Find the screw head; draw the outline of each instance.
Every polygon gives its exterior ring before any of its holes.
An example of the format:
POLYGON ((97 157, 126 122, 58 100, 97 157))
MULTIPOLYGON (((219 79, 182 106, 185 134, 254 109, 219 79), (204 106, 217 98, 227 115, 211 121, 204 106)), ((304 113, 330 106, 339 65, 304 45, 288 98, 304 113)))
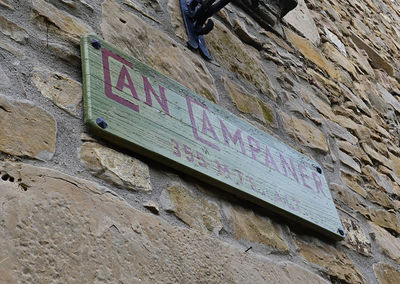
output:
POLYGON ((102 118, 97 118, 96 121, 97 125, 102 128, 104 129, 108 127, 108 125, 106 121, 102 118))
POLYGON ((344 232, 343 229, 339 228, 338 231, 338 233, 342 236, 344 236, 344 232))
POLYGON ((99 40, 97 38, 93 38, 91 42, 92 46, 96 49, 100 49, 101 48, 101 44, 99 40))
POLYGON ((317 166, 316 169, 319 174, 321 174, 322 173, 322 169, 321 168, 317 166))

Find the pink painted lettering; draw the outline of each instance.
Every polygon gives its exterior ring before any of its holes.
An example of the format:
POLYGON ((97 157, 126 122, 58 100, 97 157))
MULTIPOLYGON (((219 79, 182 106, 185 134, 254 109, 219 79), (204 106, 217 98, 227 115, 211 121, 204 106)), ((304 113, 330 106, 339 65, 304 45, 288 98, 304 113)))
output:
POLYGON ((299 164, 298 168, 300 173, 301 178, 302 178, 303 185, 312 190, 311 186, 307 184, 306 180, 310 178, 310 176, 306 175, 304 172, 306 169, 304 165, 303 164, 299 164))
POLYGON ((271 164, 275 170, 275 171, 280 172, 273 157, 270 152, 268 147, 266 145, 265 148, 266 153, 265 158, 265 163, 266 167, 271 167, 271 164))
POLYGON ((260 151, 260 146, 258 141, 254 138, 250 136, 248 136, 248 140, 252 157, 252 159, 256 160, 256 153, 259 153, 260 151))
POLYGON ((324 196, 328 198, 322 188, 322 182, 319 175, 313 171, 312 174, 315 185, 315 187, 317 191, 318 194, 322 193, 324 196))
POLYGON ((206 106, 199 102, 188 96, 187 95, 186 100, 190 119, 192 127, 193 134, 196 140, 197 140, 210 147, 219 151, 220 149, 218 146, 211 142, 199 136, 199 135, 196 123, 194 116, 193 106, 191 105, 195 104, 199 106, 204 110, 208 110, 207 106, 206 106))
POLYGON ((226 165, 220 164, 220 162, 216 160, 215 162, 216 162, 218 169, 218 175, 223 175, 225 172, 225 177, 229 178, 230 180, 231 176, 230 178, 230 173, 228 167, 226 165))
POLYGON ((232 138, 232 135, 227 128, 223 121, 224 120, 219 119, 222 132, 224 139, 226 145, 229 146, 229 139, 236 145, 238 142, 244 155, 246 155, 245 151, 245 147, 243 142, 240 129, 237 129, 235 133, 232 138))
MULTIPOLYGON (((111 76, 110 68, 109 63, 109 56, 116 60, 120 62, 124 65, 120 73, 120 77, 125 79, 126 76, 123 73, 121 76, 121 72, 126 72, 122 70, 124 67, 127 72, 125 65, 133 69, 132 63, 126 60, 106 49, 102 48, 102 58, 104 78, 105 86, 104 84, 106 96, 115 101, 139 113, 139 106, 113 93, 112 89, 111 76)), ((124 80, 123 82, 119 84, 125 84, 124 80)), ((134 93, 131 94, 136 98, 138 98, 134 96, 134 93)), ((120 85, 121 89, 123 86, 120 85)), ((125 73, 128 74, 128 72, 125 73)))
POLYGON ((125 65, 123 65, 120 72, 116 87, 117 90, 122 91, 126 87, 129 89, 132 95, 135 99, 139 100, 136 90, 128 71, 125 65))
POLYGON ((281 153, 279 154, 280 156, 281 164, 284 171, 284 175, 287 176, 288 176, 288 170, 295 179, 298 183, 299 182, 295 168, 293 162, 291 158, 289 158, 290 162, 290 167, 289 165, 281 153))
POLYGON ((142 75, 144 85, 144 89, 146 96, 146 101, 145 103, 150 106, 152 106, 152 104, 151 93, 155 97, 157 101, 166 114, 170 115, 168 107, 168 105, 165 93, 165 89, 160 84, 159 87, 160 96, 158 95, 151 85, 149 81, 146 77, 142 75))
POLYGON ((203 109, 202 129, 201 132, 205 135, 209 136, 208 133, 209 132, 211 133, 214 139, 215 140, 219 142, 219 140, 214 129, 214 128, 211 123, 208 117, 206 110, 203 109))

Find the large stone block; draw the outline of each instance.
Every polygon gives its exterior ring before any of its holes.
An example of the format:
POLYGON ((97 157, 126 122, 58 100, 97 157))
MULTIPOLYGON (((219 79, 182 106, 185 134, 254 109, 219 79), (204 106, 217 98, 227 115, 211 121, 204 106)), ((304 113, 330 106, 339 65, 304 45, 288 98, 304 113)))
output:
POLYGON ((205 233, 211 232, 217 236, 223 226, 220 211, 218 206, 216 203, 201 197, 197 196, 185 187, 180 185, 173 185, 164 190, 161 196, 161 203, 164 210, 172 213, 192 228, 205 233))
POLYGON ((148 192, 152 190, 150 179, 149 169, 147 165, 141 161, 124 154, 111 149, 94 142, 84 142, 81 148, 80 153, 81 161, 88 167, 91 173, 111 183, 121 187, 125 187, 132 190, 148 192))
POLYGON ((232 98, 236 106, 240 111, 245 113, 250 114, 255 118, 259 120, 268 125, 275 122, 275 116, 273 111, 271 107, 257 98, 244 91, 241 87, 225 77, 223 78, 224 86, 232 98))
POLYGON ((234 237, 239 240, 244 240, 252 242, 264 244, 268 246, 272 247, 272 249, 282 253, 289 253, 289 248, 287 243, 282 237, 282 232, 278 225, 272 221, 272 220, 265 216, 256 215, 253 211, 244 209, 244 208, 237 207, 231 209, 230 212, 231 220, 234 232, 234 237))
POLYGON ((298 246, 300 254, 304 259, 321 267, 321 268, 325 273, 341 280, 346 283, 366 283, 361 273, 357 269, 354 264, 347 256, 343 251, 340 251, 331 246, 324 244, 315 245, 310 243, 305 242, 301 240, 296 239, 296 245, 298 246))
POLYGON ((397 238, 384 229, 372 223, 369 225, 371 225, 374 231, 375 235, 375 239, 380 248, 384 254, 385 254, 400 264, 400 238, 397 238))
POLYGON ((39 90, 43 96, 47 98, 60 108, 64 110, 68 113, 76 117, 80 117, 81 113, 82 105, 82 85, 68 76, 64 74, 56 72, 43 68, 35 67, 32 74, 32 79, 36 86, 39 90))
POLYGON ((25 156, 42 160, 50 160, 55 152, 56 138, 56 123, 53 117, 43 109, 26 100, 14 101, 0 94, 0 131, 1 135, 0 142, 0 151, 11 155, 20 156, 25 156))
POLYGON ((65 12, 58 9, 54 6, 48 3, 43 0, 32 0, 32 9, 35 13, 34 12, 34 16, 44 17, 48 22, 52 24, 58 28, 57 33, 62 35, 71 41, 78 44, 81 37, 88 33, 93 32, 92 28, 85 23, 81 20, 65 12))
POLYGON ((280 115, 283 121, 283 125, 286 132, 292 137, 298 140, 302 144, 313 149, 322 150, 320 151, 327 152, 329 149, 328 144, 326 139, 323 133, 317 128, 311 124, 303 120, 301 120, 293 116, 288 115, 280 111, 280 115))
POLYGON ((111 283, 200 283, 329 283, 321 277, 291 262, 278 262, 254 256, 229 244, 213 238, 196 231, 169 225, 156 216, 139 212, 116 194, 87 181, 63 174, 47 168, 41 168, 25 164, 17 164, 0 162, 1 177, 0 186, 2 193, 0 197, 0 283, 50 283, 57 282, 94 283, 98 282, 111 283))
POLYGON ((181 46, 159 30, 149 25, 135 15, 125 10, 113 0, 108 0, 103 3, 103 11, 101 28, 104 39, 130 55, 133 56, 154 68, 165 75, 170 77, 201 95, 215 102, 218 100, 217 93, 213 79, 202 59, 190 50, 181 46))
POLYGON ((260 91, 274 99, 276 99, 276 95, 271 88, 270 80, 267 72, 261 60, 260 53, 254 48, 245 44, 220 22, 216 20, 215 23, 215 28, 205 38, 207 45, 214 60, 230 71, 238 74, 254 85, 260 91))
POLYGON ((378 280, 380 284, 392 284, 398 282, 400 278, 400 270, 393 266, 385 263, 380 262, 373 265, 373 268, 378 280))

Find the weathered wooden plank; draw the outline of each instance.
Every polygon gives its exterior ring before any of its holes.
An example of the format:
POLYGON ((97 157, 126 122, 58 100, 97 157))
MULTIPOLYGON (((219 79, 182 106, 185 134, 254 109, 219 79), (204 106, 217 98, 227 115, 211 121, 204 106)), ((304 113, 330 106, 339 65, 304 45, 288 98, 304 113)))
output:
POLYGON ((81 43, 84 88, 85 120, 90 130, 96 134, 111 142, 149 157, 193 175, 205 181, 305 224, 328 236, 337 239, 344 238, 340 233, 343 229, 323 174, 318 172, 319 164, 260 130, 148 66, 120 51, 102 40, 100 49, 95 48, 90 44, 94 36, 86 36, 81 43), (102 128, 95 122, 99 117, 107 122, 107 128, 102 128))

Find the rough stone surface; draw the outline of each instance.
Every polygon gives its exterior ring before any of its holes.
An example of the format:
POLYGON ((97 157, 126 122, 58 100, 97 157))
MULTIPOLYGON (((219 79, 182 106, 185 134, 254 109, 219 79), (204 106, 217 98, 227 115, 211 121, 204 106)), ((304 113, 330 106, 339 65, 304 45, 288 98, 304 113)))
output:
POLYGON ((359 224, 355 220, 347 218, 342 218, 341 220, 343 225, 346 236, 344 242, 343 240, 344 245, 358 252, 367 256, 371 256, 371 243, 366 235, 363 231, 359 224))
POLYGON ((89 26, 81 20, 69 14, 59 10, 54 6, 48 3, 43 0, 32 0, 32 8, 36 14, 44 18, 58 28, 58 33, 65 35, 69 39, 75 43, 78 43, 81 37, 93 31, 90 26, 89 26))
POLYGON ((149 169, 146 164, 136 159, 94 142, 84 142, 80 151, 80 158, 83 164, 87 166, 91 173, 115 185, 137 191, 143 191, 148 192, 152 190, 150 179, 149 169))
POLYGON ((224 86, 232 98, 237 108, 242 112, 250 114, 262 122, 267 124, 274 123, 275 120, 274 113, 271 107, 264 103, 259 99, 255 97, 244 91, 241 87, 225 77, 223 78, 224 86))
POLYGON ((372 223, 370 224, 374 231, 375 237, 376 240, 380 248, 383 252, 385 254, 400 264, 400 238, 397 238, 392 235, 386 230, 372 223))
POLYGON ((283 19, 302 34, 315 45, 318 46, 320 41, 320 36, 318 30, 310 13, 310 12, 305 3, 304 0, 297 0, 298 4, 296 8, 288 13, 283 19))
POLYGON ((25 29, 10 21, 5 17, 1 15, 0 16, 0 28, 1 28, 0 32, 9 37, 17 42, 21 43, 25 43, 29 37, 28 34, 25 29))
POLYGON ((339 151, 339 158, 341 162, 345 165, 346 165, 356 171, 360 173, 361 173, 361 169, 359 164, 352 159, 351 156, 347 155, 347 154, 341 151, 339 151))
POLYGON ((400 234, 400 228, 399 221, 397 217, 395 212, 382 209, 375 210, 371 209, 370 208, 368 215, 368 216, 372 221, 374 224, 392 231, 398 234, 400 234))
POLYGON ((288 253, 289 251, 288 245, 282 237, 282 233, 278 225, 271 221, 268 217, 257 215, 252 211, 237 207, 230 210, 231 220, 234 232, 235 238, 239 240, 241 239, 257 243, 262 243, 267 245, 271 247, 275 250, 279 251, 283 253, 288 253))
POLYGON ((1 66, 0 64, 0 90, 2 90, 6 89, 11 86, 11 82, 7 75, 6 74, 6 73, 1 66))
POLYGON ((32 74, 32 79, 36 86, 44 97, 48 98, 50 100, 56 105, 70 114, 76 117, 80 117, 81 113, 82 105, 82 85, 78 82, 72 79, 66 75, 61 73, 56 72, 43 68, 35 67, 32 74))
POLYGON ((50 160, 55 152, 56 136, 56 123, 53 117, 47 112, 41 108, 36 106, 28 101, 13 101, 0 94, 0 131, 1 135, 0 144, 0 151, 11 155, 20 156, 25 156, 42 160, 50 160))
POLYGON ((305 282, 312 283, 328 283, 321 277, 290 262, 282 262, 278 263, 253 257, 230 245, 197 232, 166 224, 154 215, 144 214, 134 209, 114 193, 89 182, 75 178, 47 168, 40 168, 24 164, 0 163, 2 175, 6 174, 14 180, 0 180, 2 192, 0 196, 0 267, 0 283, 39 282, 80 282, 84 280, 90 282, 150 282, 155 283, 178 282, 184 280, 192 283, 196 282, 275 283, 305 282))
POLYGON ((362 40, 362 39, 352 32, 351 33, 351 37, 354 43, 361 49, 365 50, 369 57, 371 64, 374 68, 379 69, 381 68, 385 70, 389 75, 393 75, 393 68, 390 63, 389 63, 383 58, 375 50, 362 40))
POLYGON ((282 112, 280 115, 283 121, 283 125, 286 132, 291 136, 296 139, 302 144, 311 148, 320 150, 324 152, 328 152, 328 144, 326 139, 323 133, 319 129, 307 122, 299 119, 293 116, 290 116, 282 112))
POLYGON ((272 98, 276 98, 276 95, 270 89, 270 80, 264 67, 259 53, 255 48, 245 45, 230 31, 221 23, 216 20, 213 32, 205 36, 205 40, 209 49, 210 53, 214 60, 229 70, 240 75, 247 80, 264 93, 272 98))
POLYGON ((375 272, 375 274, 380 284, 390 284, 398 282, 400 278, 400 270, 393 266, 385 263, 377 263, 373 265, 373 268, 375 272))
POLYGON ((217 94, 213 79, 202 59, 191 51, 179 45, 166 35, 158 30, 152 27, 136 16, 126 11, 113 0, 108 0, 103 3, 103 11, 101 29, 105 40, 112 43, 120 49, 152 66, 160 72, 170 77, 201 95, 213 101, 217 101, 217 94), (123 22, 119 20, 123 18, 123 22))
POLYGON ((335 249, 334 247, 326 245, 313 245, 296 239, 296 245, 298 246, 300 254, 304 259, 319 266, 325 273, 345 282, 350 283, 366 283, 361 273, 357 270, 352 261, 348 258, 344 252, 335 249))
POLYGON ((288 39, 293 45, 299 49, 303 56, 315 64, 321 69, 326 71, 332 78, 336 79, 339 77, 338 73, 333 64, 328 61, 322 54, 320 50, 315 47, 310 41, 296 34, 292 31, 286 28, 285 33, 288 39))
POLYGON ((14 10, 14 7, 10 4, 9 0, 0 0, 0 6, 2 6, 11 10, 14 10))
POLYGON ((192 228, 204 233, 211 232, 216 235, 217 235, 222 228, 221 215, 218 205, 211 201, 209 201, 203 198, 200 198, 183 186, 179 185, 171 185, 162 194, 162 206, 166 211, 171 212, 192 228))

